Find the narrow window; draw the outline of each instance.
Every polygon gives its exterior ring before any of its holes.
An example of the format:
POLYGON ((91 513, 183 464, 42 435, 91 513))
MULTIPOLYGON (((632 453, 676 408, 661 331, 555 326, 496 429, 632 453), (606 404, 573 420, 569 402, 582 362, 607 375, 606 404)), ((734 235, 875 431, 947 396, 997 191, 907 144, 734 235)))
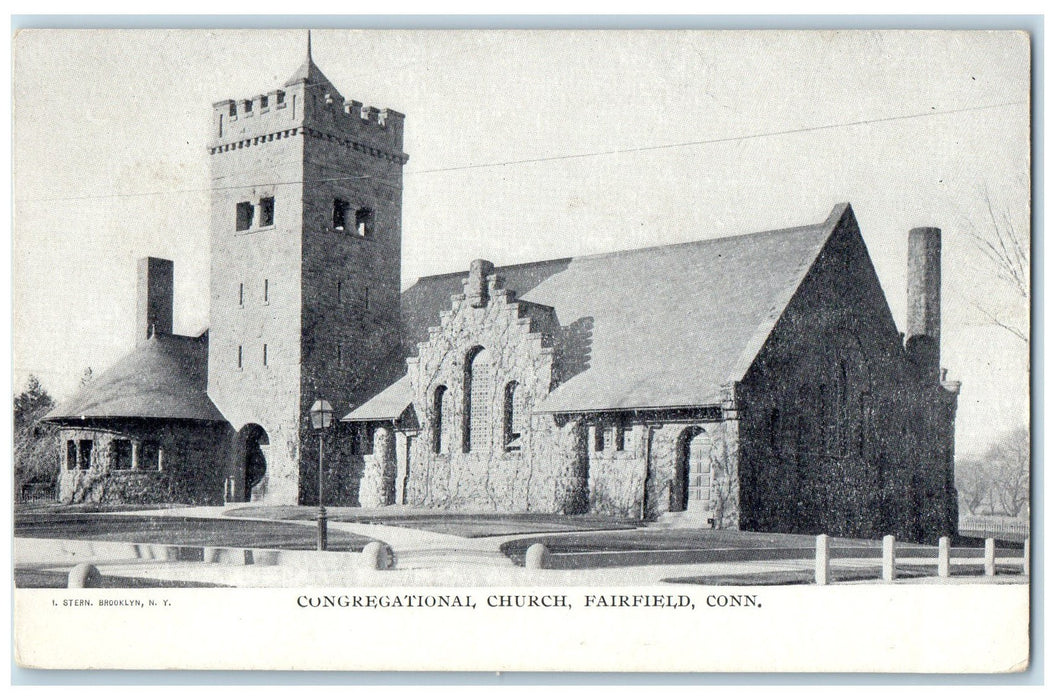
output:
POLYGON ((276 92, 276 105, 283 105, 285 101, 285 94, 282 90, 276 92))
POLYGON ((344 231, 347 222, 349 210, 349 203, 340 199, 334 199, 333 203, 332 220, 333 228, 338 231, 344 231))
POLYGON ((152 441, 143 442, 140 452, 140 469, 144 470, 148 469, 161 470, 161 452, 157 443, 152 441))
POLYGON ((253 111, 253 100, 244 100, 243 103, 244 112, 249 113, 253 111))
POLYGON ((238 288, 238 303, 239 307, 244 306, 244 283, 240 282, 238 288))
POLYGON ((132 446, 130 441, 126 439, 118 439, 113 441, 111 446, 112 452, 112 468, 115 470, 132 470, 132 446))
POLYGON ((616 451, 624 451, 626 443, 626 438, 630 428, 625 422, 625 419, 621 418, 615 428, 614 439, 616 451))
POLYGON ((229 116, 233 116, 232 117, 237 115, 237 107, 236 103, 232 101, 229 105, 229 116))
POLYGON ((337 344, 336 349, 337 365, 340 369, 344 367, 343 347, 341 344, 337 344))
POLYGON ((363 300, 363 310, 369 310, 370 292, 369 287, 364 287, 362 296, 363 300))
POLYGON ((356 233, 361 237, 370 237, 373 233, 373 226, 374 218, 373 211, 368 208, 360 208, 355 213, 355 217, 356 233))
POLYGON ((269 304, 269 280, 265 277, 263 288, 263 299, 265 304, 269 304))
POLYGON ((275 201, 273 197, 267 197, 260 200, 260 226, 264 227, 274 225, 274 207, 275 201))
POLYGON ((72 471, 77 468, 77 445, 75 440, 68 440, 66 446, 66 466, 67 470, 72 471))
POLYGON ((490 404, 492 393, 490 370, 490 354, 483 347, 476 347, 467 354, 464 367, 464 399, 462 447, 464 452, 469 452, 475 449, 488 449, 491 444, 491 417, 490 404))
POLYGON ((603 452, 605 448, 605 435, 607 428, 603 425, 595 425, 594 442, 594 452, 603 452))
POLYGON ((261 108, 267 108, 268 106, 268 96, 264 95, 263 94, 260 98, 261 104, 261 108))
POLYGON ((263 365, 267 367, 268 361, 268 347, 266 343, 263 346, 263 365))
POLYGON ((342 281, 338 280, 336 283, 337 303, 343 303, 343 290, 342 281))
POLYGON ((361 441, 360 436, 361 426, 358 424, 354 424, 351 429, 349 435, 349 448, 352 455, 362 455, 361 446, 361 441))
POLYGON ((240 344, 237 349, 237 368, 242 370, 243 362, 243 348, 240 344))
POLYGON ((434 390, 433 399, 432 428, 433 452, 437 454, 444 452, 446 446, 443 432, 444 430, 444 405, 447 389, 446 385, 440 385, 434 390))
POLYGON ((93 440, 79 440, 78 463, 78 468, 85 471, 90 469, 92 462, 91 458, 92 454, 93 444, 93 440))
POLYGON ((236 206, 236 231, 243 231, 251 229, 253 218, 253 205, 249 202, 239 202, 236 206))
POLYGON ((506 451, 520 451, 520 422, 517 407, 517 399, 516 395, 518 383, 512 380, 505 386, 503 406, 503 428, 504 444, 506 451))

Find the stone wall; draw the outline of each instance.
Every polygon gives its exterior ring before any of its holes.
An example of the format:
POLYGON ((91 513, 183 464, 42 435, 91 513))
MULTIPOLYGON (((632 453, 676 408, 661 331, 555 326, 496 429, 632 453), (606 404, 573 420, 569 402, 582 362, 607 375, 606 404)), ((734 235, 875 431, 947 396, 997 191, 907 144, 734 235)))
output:
POLYGON ((60 427, 57 447, 60 457, 59 500, 64 503, 132 503, 136 504, 179 503, 198 505, 218 505, 224 502, 224 471, 227 460, 226 448, 231 442, 225 425, 183 421, 124 421, 112 420, 86 425, 60 427), (67 462, 67 442, 92 441, 90 469, 84 470, 67 462), (138 469, 117 469, 115 442, 119 440, 128 440, 140 463, 138 469), (143 464, 145 443, 154 443, 158 446, 160 468, 151 468, 143 464))
POLYGON ((735 392, 741 411, 741 496, 744 526, 754 530, 857 536, 897 535, 901 540, 931 541, 955 527, 950 510, 952 430, 955 396, 939 385, 924 382, 911 367, 856 226, 843 226, 832 236, 735 392))

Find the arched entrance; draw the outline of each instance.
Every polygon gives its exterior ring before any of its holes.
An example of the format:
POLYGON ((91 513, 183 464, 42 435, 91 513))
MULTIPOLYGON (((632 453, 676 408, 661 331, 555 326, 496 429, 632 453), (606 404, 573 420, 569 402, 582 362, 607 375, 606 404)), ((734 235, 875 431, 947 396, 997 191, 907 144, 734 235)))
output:
POLYGON ((693 426, 685 429, 679 437, 676 452, 675 477, 671 495, 671 511, 685 511, 710 510, 712 506, 711 502, 713 474, 711 466, 711 455, 712 441, 702 427, 693 426))
POLYGON ((244 501, 248 502, 254 500, 254 496, 260 497, 267 470, 267 454, 269 446, 269 438, 266 431, 259 424, 249 424, 242 428, 240 435, 242 447, 244 474, 244 501))

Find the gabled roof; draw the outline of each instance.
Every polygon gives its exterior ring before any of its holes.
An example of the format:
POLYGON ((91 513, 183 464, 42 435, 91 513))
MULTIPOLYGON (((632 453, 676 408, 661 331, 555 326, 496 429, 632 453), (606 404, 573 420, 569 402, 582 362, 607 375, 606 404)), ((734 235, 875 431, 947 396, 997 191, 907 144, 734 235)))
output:
POLYGON ((207 395, 207 366, 208 336, 191 337, 158 333, 141 344, 84 388, 52 410, 43 420, 59 422, 92 418, 152 418, 224 421, 223 417, 207 395))
MULTIPOLYGON (((824 222, 802 227, 628 251, 496 268, 507 288, 516 291, 520 298, 555 308, 562 327, 579 321, 591 327, 587 368, 556 388, 535 410, 545 412, 579 412, 715 405, 721 401, 722 387, 742 378, 829 238, 841 224, 855 224, 849 204, 839 204, 824 222)), ((450 307, 450 295, 460 293, 466 272, 422 278, 403 294, 402 310, 409 353, 416 354, 413 344, 428 338, 428 327, 439 324, 439 313, 450 307)))
POLYGON ((344 421, 355 422, 389 421, 398 419, 412 402, 412 386, 408 375, 405 375, 341 419, 344 421))

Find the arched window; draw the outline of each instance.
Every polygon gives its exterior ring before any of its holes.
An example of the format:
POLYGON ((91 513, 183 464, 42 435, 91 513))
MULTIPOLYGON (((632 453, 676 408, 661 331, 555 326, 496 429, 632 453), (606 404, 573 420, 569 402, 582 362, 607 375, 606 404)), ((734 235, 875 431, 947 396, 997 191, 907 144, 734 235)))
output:
POLYGON ((491 442, 491 402, 493 393, 490 366, 490 353, 479 345, 466 355, 464 377, 463 452, 489 449, 491 442))
POLYGON ((437 454, 444 452, 447 446, 444 434, 444 405, 447 389, 446 385, 441 385, 435 388, 433 397, 432 416, 432 430, 433 452, 437 454))
POLYGON ((516 381, 511 381, 505 386, 503 408, 503 424, 504 446, 507 451, 518 451, 520 447, 520 441, 522 429, 521 420, 521 413, 518 409, 516 396, 518 384, 516 381))

